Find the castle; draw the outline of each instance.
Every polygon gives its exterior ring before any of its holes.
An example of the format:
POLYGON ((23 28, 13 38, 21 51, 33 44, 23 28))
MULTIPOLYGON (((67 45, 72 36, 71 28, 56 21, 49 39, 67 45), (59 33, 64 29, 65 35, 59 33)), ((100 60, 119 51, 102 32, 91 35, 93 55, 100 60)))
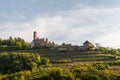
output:
POLYGON ((33 40, 31 44, 31 48, 35 47, 33 48, 42 47, 49 47, 54 46, 54 42, 50 42, 47 37, 46 39, 44 38, 40 38, 37 36, 37 32, 35 30, 33 33, 33 40))
POLYGON ((69 51, 67 50, 77 51, 75 50, 80 51, 86 50, 91 48, 94 49, 94 45, 90 42, 86 40, 83 44, 84 45, 80 45, 82 46, 68 44, 59 46, 53 46, 56 44, 53 42, 51 42, 47 39, 49 38, 40 38, 37 36, 37 32, 35 30, 33 33, 33 40, 31 44, 31 48, 37 48, 46 47, 50 47, 51 49, 64 50, 69 51))

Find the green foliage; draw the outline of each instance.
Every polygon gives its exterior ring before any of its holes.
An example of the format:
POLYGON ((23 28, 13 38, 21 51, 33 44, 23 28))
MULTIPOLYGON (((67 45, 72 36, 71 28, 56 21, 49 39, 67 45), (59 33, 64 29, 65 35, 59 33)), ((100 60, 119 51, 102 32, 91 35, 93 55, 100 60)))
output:
POLYGON ((96 50, 103 52, 103 53, 116 54, 120 54, 120 50, 119 49, 115 49, 107 47, 100 47, 96 50))
POLYGON ((42 58, 42 64, 48 65, 50 61, 48 58, 42 58))
POLYGON ((105 70, 109 68, 109 65, 104 63, 93 63, 95 64, 91 65, 99 70, 105 70))
POLYGON ((3 74, 9 73, 13 73, 25 70, 30 70, 38 68, 41 64, 48 64, 49 63, 49 59, 46 59, 45 57, 44 61, 43 59, 41 63, 41 60, 40 55, 36 54, 22 53, 4 53, 6 52, 0 54, 0 73, 3 74))
POLYGON ((61 45, 61 46, 65 46, 66 44, 64 41, 61 45))
POLYGON ((26 49, 31 45, 27 42, 25 42, 25 40, 21 38, 17 37, 19 38, 14 38, 14 40, 11 36, 9 39, 4 39, 4 40, 0 38, 0 51, 2 51, 15 50, 26 49))
POLYGON ((100 77, 99 76, 94 74, 95 75, 91 74, 87 77, 86 76, 86 80, 100 80, 100 77))
POLYGON ((52 67, 46 68, 45 67, 43 68, 41 67, 37 69, 35 69, 31 71, 24 71, 23 73, 23 71, 7 75, 6 73, 6 75, 2 75, 0 76, 2 80, 8 80, 6 79, 11 80, 119 80, 119 78, 120 74, 119 76, 118 73, 113 72, 115 71, 106 70, 102 70, 94 69, 93 65, 78 65, 74 67, 66 73, 62 70, 64 69, 52 67), (85 70, 84 68, 85 66, 85 70))
POLYGON ((57 63, 71 63, 73 61, 64 59, 62 60, 54 61, 57 63))
POLYGON ((60 79, 63 74, 63 72, 61 68, 53 68, 51 69, 50 70, 50 74, 49 75, 51 79, 60 80, 62 79, 60 79))
MULTIPOLYGON (((120 76, 119 73, 118 73, 114 71, 109 69, 109 65, 103 62, 92 63, 88 64, 64 63, 60 64, 56 63, 52 64, 51 62, 52 65, 48 65, 48 63, 51 61, 47 58, 41 58, 39 54, 34 53, 18 53, 14 52, 8 53, 5 52, 0 54, 0 79, 3 80, 118 80, 120 79, 119 76, 120 76), (44 64, 46 65, 43 65, 44 64)), ((115 64, 120 64, 120 62, 118 59, 115 64)), ((53 57, 52 55, 51 57, 53 57)))
POLYGON ((110 54, 111 54, 113 59, 118 60, 120 60, 120 50, 119 49, 115 49, 107 47, 100 47, 96 50, 103 52, 101 53, 110 54))
POLYGON ((37 67, 37 63, 35 62, 30 62, 31 68, 32 69, 36 69, 37 67))
POLYGON ((21 49, 22 45, 20 42, 16 42, 16 47, 17 45, 18 49, 21 49))
POLYGON ((95 63, 93 64, 89 65, 91 64, 86 64, 84 65, 80 64, 76 66, 75 67, 72 71, 74 76, 75 76, 76 79, 89 80, 105 80, 103 79, 108 80, 116 80, 112 78, 115 78, 113 77, 117 78, 116 75, 117 77, 117 73, 112 71, 108 70, 109 66, 105 63, 95 63))

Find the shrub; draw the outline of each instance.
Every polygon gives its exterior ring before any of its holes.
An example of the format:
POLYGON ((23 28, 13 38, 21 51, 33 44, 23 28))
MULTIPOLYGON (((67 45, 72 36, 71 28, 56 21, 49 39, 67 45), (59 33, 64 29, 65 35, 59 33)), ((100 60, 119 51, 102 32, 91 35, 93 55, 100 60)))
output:
POLYGON ((50 61, 48 58, 43 58, 42 60, 42 64, 48 65, 50 61))

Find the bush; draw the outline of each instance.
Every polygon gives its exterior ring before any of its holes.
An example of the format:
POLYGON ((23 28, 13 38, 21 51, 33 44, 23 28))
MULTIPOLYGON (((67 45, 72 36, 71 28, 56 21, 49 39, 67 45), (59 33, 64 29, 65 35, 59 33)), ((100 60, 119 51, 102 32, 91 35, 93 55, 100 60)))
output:
MULTIPOLYGON (((87 80, 100 80, 99 76, 94 74, 90 74, 86 79, 87 80)), ((106 80, 106 79, 105 78, 105 80, 106 80)))
POLYGON ((50 61, 48 58, 42 58, 42 64, 48 65, 50 61))
POLYGON ((95 64, 91 65, 99 70, 104 70, 109 68, 109 65, 105 63, 93 63, 95 64))

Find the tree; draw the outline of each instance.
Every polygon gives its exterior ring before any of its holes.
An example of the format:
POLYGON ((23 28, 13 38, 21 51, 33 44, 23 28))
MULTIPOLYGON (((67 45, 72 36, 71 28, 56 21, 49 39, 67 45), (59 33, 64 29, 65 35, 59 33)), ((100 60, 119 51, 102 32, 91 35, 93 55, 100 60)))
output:
POLYGON ((22 48, 22 44, 20 42, 16 42, 16 47, 17 45, 18 49, 21 49, 22 48))
POLYGON ((9 40, 13 40, 13 39, 10 35, 9 40))
POLYGON ((79 68, 75 68, 73 71, 73 73, 76 78, 80 78, 82 73, 82 70, 79 68))
POLYGON ((43 58, 42 60, 42 64, 48 65, 50 61, 48 58, 43 58))
POLYGON ((2 38, 0 38, 0 45, 2 45, 2 38))
POLYGON ((21 49, 27 49, 27 47, 31 45, 29 44, 31 43, 25 42, 25 40, 19 37, 18 38, 14 38, 14 40, 10 35, 9 39, 4 39, 3 41, 1 37, 0 40, 0 46, 1 44, 0 48, 1 52, 3 49, 4 51, 7 50, 5 51, 10 50, 15 50, 18 49, 16 50, 21 49))
POLYGON ((37 63, 33 62, 30 62, 31 70, 34 69, 38 68, 37 67, 37 63))
POLYGON ((50 71, 49 77, 50 75, 51 79, 57 80, 61 80, 61 78, 63 74, 63 72, 61 68, 52 68, 50 71))
POLYGON ((63 41, 62 46, 65 46, 67 44, 64 42, 63 41))

